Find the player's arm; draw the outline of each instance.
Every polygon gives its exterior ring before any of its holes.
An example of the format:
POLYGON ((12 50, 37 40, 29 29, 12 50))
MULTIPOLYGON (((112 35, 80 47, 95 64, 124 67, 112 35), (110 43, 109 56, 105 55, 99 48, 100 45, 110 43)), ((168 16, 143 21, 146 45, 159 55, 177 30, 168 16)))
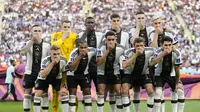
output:
POLYGON ((23 54, 27 53, 33 44, 34 43, 33 40, 31 40, 20 50, 21 54, 23 54))
POLYGON ((158 46, 157 39, 158 41, 158 36, 159 34, 155 31, 156 32, 151 32, 150 34, 151 44, 150 42, 150 47, 157 48, 158 46))
MULTIPOLYGON (((40 70, 40 75, 42 78, 46 78, 51 71, 54 66, 55 65, 59 62, 58 58, 57 60, 55 59, 53 60, 52 61, 50 64, 48 64, 46 68, 43 69, 43 67, 41 71, 40 70)), ((42 66, 46 66, 47 65, 40 65, 42 66)))
POLYGON ((176 51, 176 54, 175 67, 176 81, 176 83, 177 85, 180 78, 180 66, 182 63, 181 55, 179 51, 178 50, 174 50, 176 51))
POLYGON ((108 54, 109 54, 109 50, 106 50, 103 55, 98 55, 98 50, 97 53, 97 65, 101 65, 105 60, 108 54))
POLYGON ((132 45, 133 45, 135 38, 138 38, 139 37, 140 29, 139 27, 136 27, 136 29, 129 32, 133 34, 134 35, 131 35, 130 41, 132 45))
MULTIPOLYGON (((158 56, 154 56, 154 58, 152 58, 150 65, 153 66, 155 65, 163 59, 163 57, 168 53, 165 52, 160 53, 158 56)), ((156 55, 156 54, 155 53, 155 55, 156 55)))
POLYGON ((137 57, 137 54, 134 53, 128 60, 124 61, 122 65, 124 69, 131 65, 133 62, 134 64, 137 57))
POLYGON ((176 80, 176 84, 178 84, 180 77, 180 65, 176 65, 175 68, 176 80))
POLYGON ((69 69, 70 71, 74 71, 78 66, 80 62, 80 61, 84 56, 80 53, 74 61, 70 62, 69 63, 69 69))

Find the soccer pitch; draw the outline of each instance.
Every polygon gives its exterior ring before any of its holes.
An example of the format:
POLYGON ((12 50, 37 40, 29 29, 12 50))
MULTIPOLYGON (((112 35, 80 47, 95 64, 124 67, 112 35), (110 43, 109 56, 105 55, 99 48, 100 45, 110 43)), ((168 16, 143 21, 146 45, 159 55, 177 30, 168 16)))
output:
MULTIPOLYGON (((8 101, 4 102, 0 102, 0 112, 23 112, 22 103, 23 102, 15 102, 11 101, 8 101)), ((185 107, 185 111, 183 112, 199 112, 200 110, 200 100, 186 100, 185 107)), ((140 112, 147 112, 146 101, 141 101, 140 106, 140 112)), ((165 111, 167 112, 171 112, 171 105, 170 101, 166 101, 165 106, 165 111)), ((104 112, 111 112, 109 105, 109 103, 106 103, 104 108, 104 112)), ((82 103, 80 101, 79 103, 79 112, 84 112, 83 109, 82 103)), ((93 102, 93 112, 96 112, 96 104, 97 103, 93 102)), ((133 105, 131 105, 131 112, 133 112, 133 105)), ((51 110, 51 104, 50 107, 49 112, 53 112, 51 110)), ((32 108, 31 111, 32 112, 33 112, 32 108)), ((58 112, 61 112, 61 108, 60 111, 58 112)))

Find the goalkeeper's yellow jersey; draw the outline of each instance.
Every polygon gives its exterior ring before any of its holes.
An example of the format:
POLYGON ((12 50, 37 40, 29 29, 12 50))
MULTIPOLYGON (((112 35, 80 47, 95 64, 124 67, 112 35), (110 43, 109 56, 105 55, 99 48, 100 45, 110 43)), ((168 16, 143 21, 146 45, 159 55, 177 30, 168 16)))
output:
POLYGON ((62 32, 56 32, 52 34, 51 39, 51 45, 55 45, 59 46, 61 51, 61 55, 64 56, 68 61, 69 59, 69 57, 71 52, 74 48, 77 35, 76 33, 70 32, 69 37, 67 37, 64 41, 61 39, 62 35, 62 32))

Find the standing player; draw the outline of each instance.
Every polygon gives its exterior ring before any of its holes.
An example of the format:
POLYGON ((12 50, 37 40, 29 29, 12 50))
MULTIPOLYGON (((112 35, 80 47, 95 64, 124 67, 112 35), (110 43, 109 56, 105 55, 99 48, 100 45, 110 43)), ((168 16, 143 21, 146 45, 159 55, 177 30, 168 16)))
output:
MULTIPOLYGON (((78 36, 75 33, 71 32, 71 22, 67 20, 66 20, 62 22, 61 31, 62 32, 57 32, 52 34, 52 41, 51 39, 52 43, 50 44, 59 46, 61 51, 61 55, 65 57, 68 61, 69 59, 70 54, 73 49, 75 45, 76 36, 78 36)), ((59 94, 58 95, 57 91, 53 90, 53 97, 52 102, 53 108, 53 112, 58 112, 59 106, 58 98, 59 94)), ((62 110, 68 111, 68 102, 67 104, 69 97, 68 99, 68 94, 63 94, 66 92, 60 92, 62 93, 61 96, 62 110)))
POLYGON ((149 35, 152 31, 154 28, 150 26, 146 26, 146 16, 144 12, 140 11, 136 13, 136 18, 135 16, 136 22, 136 28, 132 28, 129 33, 131 37, 130 40, 131 44, 133 45, 135 37, 136 38, 142 37, 145 41, 145 45, 146 47, 150 45, 148 45, 149 43, 149 35))
POLYGON ((160 112, 161 100, 162 93, 164 84, 167 83, 171 87, 172 95, 171 99, 172 103, 172 112, 177 112, 177 104, 176 104, 178 97, 177 99, 177 95, 176 91, 179 83, 180 77, 180 66, 182 62, 181 59, 180 53, 177 49, 173 50, 172 42, 173 42, 172 38, 165 36, 162 41, 162 48, 160 48, 156 51, 155 55, 151 61, 151 65, 153 65, 157 64, 157 68, 155 70, 155 88, 156 86, 155 95, 155 102, 154 100, 155 106, 155 112, 160 112))
MULTIPOLYGON (((31 102, 31 98, 32 90, 35 85, 35 81, 37 78, 38 74, 40 70, 41 60, 49 54, 50 46, 50 45, 44 42, 43 43, 42 34, 42 27, 39 25, 33 25, 31 29, 31 33, 32 39, 29 41, 27 43, 21 50, 21 53, 27 55, 27 60, 25 69, 25 73, 23 84, 24 90, 24 94, 23 107, 25 112, 29 112, 30 110, 31 102)), ((47 112, 48 110, 48 95, 49 94, 45 93, 41 96, 43 96, 42 103, 43 112, 47 112)))
MULTIPOLYGON (((162 15, 154 15, 152 19, 152 26, 156 29, 150 33, 150 42, 149 42, 151 47, 157 48, 162 46, 162 41, 165 36, 169 36, 170 37, 173 39, 173 49, 178 49, 178 41, 177 37, 175 37, 173 32, 168 29, 163 27, 163 20, 164 22, 162 15)), ((177 92, 178 98, 178 110, 179 112, 183 112, 184 108, 185 99, 184 94, 184 87, 180 79, 178 86, 177 92)), ((161 111, 164 112, 165 107, 164 102, 165 102, 164 99, 164 92, 162 95, 161 107, 161 111)), ((172 102, 175 103, 177 102, 172 102)))
MULTIPOLYGON (((105 36, 106 40, 106 44, 103 45, 99 48, 101 49, 97 51, 97 56, 98 72, 97 79, 98 89, 97 108, 97 112, 103 112, 104 102, 104 93, 107 85, 109 85, 109 88, 113 88, 113 89, 116 94, 116 101, 118 112, 121 112, 123 107, 122 103, 121 94, 121 78, 120 71, 119 60, 120 56, 124 54, 124 47, 121 45, 117 44, 117 37, 116 33, 112 31, 108 31, 105 36)), ((116 111, 114 110, 112 108, 112 111, 116 111)), ((115 95, 112 96, 115 98, 115 95)), ((111 103, 111 98, 110 101, 111 103)))
MULTIPOLYGON (((126 59, 127 60, 123 62, 122 67, 125 68, 125 74, 123 79, 122 88, 123 93, 122 97, 123 105, 125 106, 126 112, 130 112, 130 107, 129 90, 130 87, 133 86, 134 91, 134 93, 136 89, 138 94, 139 94, 140 88, 140 86, 144 87, 146 89, 148 96, 147 100, 148 112, 153 112, 154 98, 154 94, 152 82, 151 78, 149 75, 149 59, 153 56, 154 52, 154 49, 149 47, 145 47, 145 40, 142 38, 135 38, 133 45, 135 47, 126 51, 125 55, 126 59)), ((139 108, 135 107, 134 110, 135 108, 134 112, 139 112, 139 108)))
MULTIPOLYGON (((148 26, 146 26, 146 14, 145 16, 144 12, 140 11, 136 13, 136 18, 135 16, 136 22, 136 28, 132 28, 129 33, 131 37, 130 40, 131 44, 133 45, 135 39, 141 37, 145 40, 145 46, 148 47, 149 45, 148 46, 149 42, 149 35, 152 31, 155 28, 148 26)), ((140 88, 134 88, 133 99, 134 108, 136 112, 140 111, 139 110, 140 96, 139 92, 140 90, 140 88)), ((152 69, 151 67, 150 69, 152 69)))
MULTIPOLYGON (((79 32, 79 37, 77 38, 82 39, 87 41, 89 47, 98 48, 101 43, 103 35, 102 33, 95 30, 95 19, 92 17, 87 17, 85 21, 85 24, 86 30, 80 33, 79 32)), ((97 72, 96 57, 95 55, 94 58, 93 56, 90 62, 89 67, 88 73, 89 71, 90 80, 93 80, 94 83, 96 88, 96 92, 97 90, 98 92, 96 80, 97 72)))
POLYGON ((75 106, 76 97, 77 87, 79 84, 83 92, 84 98, 83 97, 84 101, 85 111, 88 112, 92 112, 92 103, 90 89, 90 82, 88 76, 88 71, 89 63, 92 57, 96 55, 96 51, 94 48, 90 47, 88 47, 88 45, 86 41, 81 39, 78 39, 77 42, 77 48, 73 50, 70 56, 69 64, 69 70, 72 71, 68 73, 67 79, 69 90, 70 96, 69 98, 70 112, 75 112, 76 104, 75 106))
MULTIPOLYGON (((57 46, 53 45, 51 48, 51 55, 44 58, 41 63, 41 69, 37 78, 35 85, 35 89, 34 106, 34 112, 40 112, 40 104, 42 95, 48 88, 50 83, 52 85, 53 89, 57 91, 58 92, 60 91, 60 87, 61 88, 65 90, 66 89, 64 86, 66 79, 66 72, 68 68, 67 63, 67 61, 64 57, 60 56, 60 48, 57 46), (61 83, 62 81, 62 85, 61 83)), ((67 112, 65 111, 63 110, 63 112, 67 112)))

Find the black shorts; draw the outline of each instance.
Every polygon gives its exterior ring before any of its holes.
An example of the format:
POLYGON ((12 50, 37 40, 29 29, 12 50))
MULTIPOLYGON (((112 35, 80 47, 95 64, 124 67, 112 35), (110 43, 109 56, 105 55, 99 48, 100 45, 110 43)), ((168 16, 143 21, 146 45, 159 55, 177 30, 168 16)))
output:
POLYGON ((23 87, 26 89, 31 89, 35 86, 35 82, 37 78, 37 75, 25 74, 23 82, 23 87))
POLYGON ((80 85, 81 89, 86 88, 90 88, 91 86, 88 76, 84 75, 86 76, 80 77, 82 78, 75 76, 67 76, 67 82, 68 88, 77 88, 78 85, 80 85))
POLYGON ((138 76, 134 76, 127 74, 125 74, 123 79, 122 84, 124 83, 128 83, 132 85, 134 87, 141 87, 139 86, 144 87, 145 84, 150 84, 151 83, 152 85, 152 80, 148 74, 143 74, 138 76))
POLYGON ((35 85, 35 90, 43 90, 44 91, 48 89, 49 85, 50 84, 51 84, 53 89, 57 91, 60 91, 61 81, 62 83, 61 79, 52 78, 48 78, 45 80, 37 79, 35 85))
POLYGON ((111 75, 107 76, 103 75, 97 75, 97 84, 103 84, 110 85, 121 84, 121 79, 120 75, 111 75))
POLYGON ((171 87, 172 91, 175 91, 176 87, 176 77, 174 76, 155 76, 154 86, 155 85, 157 87, 162 87, 166 84, 164 83, 169 83, 167 84, 171 87))

